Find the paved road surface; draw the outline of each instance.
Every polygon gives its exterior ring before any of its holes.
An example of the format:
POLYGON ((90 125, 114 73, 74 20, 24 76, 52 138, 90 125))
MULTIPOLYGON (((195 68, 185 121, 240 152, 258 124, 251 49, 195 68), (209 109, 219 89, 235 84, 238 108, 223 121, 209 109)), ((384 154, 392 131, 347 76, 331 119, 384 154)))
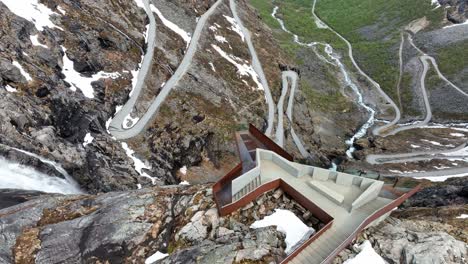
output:
POLYGON ((353 49, 351 43, 345 38, 318 17, 315 12, 315 8, 317 0, 313 0, 312 13, 315 20, 320 24, 324 25, 341 39, 345 42, 348 48, 348 54, 353 64, 360 74, 366 78, 372 85, 376 87, 379 92, 391 106, 395 112, 395 119, 391 121, 391 122, 380 127, 375 128, 372 132, 376 135, 380 135, 381 131, 385 130, 394 125, 400 120, 401 114, 400 110, 393 100, 383 91, 379 84, 375 81, 362 70, 355 60, 353 54, 353 49))
POLYGON ((138 96, 142 88, 144 80, 148 72, 153 56, 155 37, 155 32, 156 26, 153 14, 150 9, 148 0, 144 0, 145 9, 150 19, 150 26, 149 30, 150 34, 148 42, 148 52, 144 57, 142 66, 133 95, 118 114, 114 118, 111 123, 109 130, 112 135, 117 139, 128 139, 136 136, 144 130, 168 95, 172 89, 176 86, 178 82, 187 71, 197 50, 199 40, 204 27, 209 18, 222 1, 223 0, 218 0, 207 12, 200 17, 186 53, 182 61, 176 71, 166 83, 147 111, 139 121, 132 127, 128 129, 123 129, 122 124, 125 118, 132 110, 136 102, 138 96))
POLYGON ((265 133, 267 136, 271 136, 273 131, 273 127, 275 112, 275 106, 264 72, 261 64, 259 60, 254 46, 251 40, 251 36, 249 31, 245 28, 237 12, 236 0, 230 0, 230 7, 234 17, 237 23, 241 29, 247 43, 249 51, 251 55, 252 59, 252 66, 255 71, 258 75, 260 79, 262 86, 263 86, 268 107, 268 125, 265 133))
POLYGON ((397 163, 411 162, 416 161, 430 160, 439 158, 444 159, 452 158, 456 158, 456 156, 448 156, 443 154, 449 154, 456 151, 463 149, 467 146, 467 143, 464 143, 459 146, 455 148, 446 150, 423 151, 407 153, 393 154, 372 154, 367 156, 366 161, 371 164, 397 163))

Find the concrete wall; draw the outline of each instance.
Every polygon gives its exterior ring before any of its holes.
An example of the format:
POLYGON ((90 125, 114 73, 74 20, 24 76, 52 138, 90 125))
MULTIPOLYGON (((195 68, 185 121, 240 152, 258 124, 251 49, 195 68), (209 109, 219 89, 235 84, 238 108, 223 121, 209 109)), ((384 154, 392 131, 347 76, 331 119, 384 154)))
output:
POLYGON ((384 183, 380 181, 375 181, 355 200, 352 204, 352 210, 356 209, 377 198, 382 188, 384 183))
POLYGON ((274 155, 272 161, 277 165, 284 169, 286 171, 293 176, 298 177, 299 177, 299 170, 294 167, 291 165, 290 165, 289 161, 288 161, 277 155, 274 155))
POLYGON ((232 196, 233 196, 254 180, 254 179, 260 175, 260 167, 256 167, 251 170, 240 176, 232 181, 232 196))

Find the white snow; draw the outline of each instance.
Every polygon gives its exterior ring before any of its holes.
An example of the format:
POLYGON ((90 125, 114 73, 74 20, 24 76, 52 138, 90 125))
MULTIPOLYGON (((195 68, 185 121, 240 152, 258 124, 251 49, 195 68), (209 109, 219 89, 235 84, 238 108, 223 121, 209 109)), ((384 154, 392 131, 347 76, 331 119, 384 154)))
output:
POLYGON ((413 144, 409 145, 413 148, 420 148, 421 146, 413 144))
POLYGON ((371 244, 368 240, 367 240, 357 247, 361 250, 360 251, 359 254, 354 257, 354 258, 346 260, 343 264, 384 264, 386 263, 381 256, 378 255, 374 250, 371 244))
POLYGON ((447 28, 462 26, 464 26, 468 25, 468 21, 467 19, 464 23, 454 24, 447 26, 443 27, 444 29, 447 28))
POLYGON ((440 7, 441 6, 438 0, 431 0, 431 4, 434 5, 435 5, 435 9, 440 7))
POLYGON ((120 73, 116 72, 115 73, 99 72, 95 74, 90 77, 86 77, 82 76, 79 72, 75 71, 73 67, 74 63, 70 60, 66 54, 66 48, 62 46, 64 52, 63 61, 63 71, 62 71, 65 76, 65 81, 71 84, 71 90, 76 92, 76 88, 80 89, 84 95, 89 98, 94 98, 94 90, 91 83, 98 80, 102 78, 110 78, 115 79, 120 77, 120 73))
POLYGON ((5 88, 8 92, 13 92, 11 93, 17 92, 17 89, 14 88, 9 85, 6 85, 5 88))
POLYGON ((45 45, 40 43, 38 40, 38 36, 36 35, 31 35, 30 38, 31 41, 34 46, 40 46, 45 48, 48 49, 49 47, 45 45))
POLYGON ((259 78, 257 74, 251 65, 246 64, 246 61, 239 58, 235 56, 228 54, 222 50, 219 46, 212 44, 213 49, 218 52, 221 56, 236 67, 238 72, 240 76, 245 76, 250 75, 255 83, 257 84, 257 90, 264 90, 264 88, 260 82, 259 78))
POLYGON ((189 185, 191 184, 187 181, 183 181, 178 184, 180 185, 189 185))
POLYGON ((245 41, 245 37, 243 33, 241 28, 240 27, 237 23, 237 22, 234 18, 229 16, 223 15, 230 24, 231 24, 231 28, 230 29, 238 34, 241 38, 244 43, 245 41))
POLYGON ((165 18, 162 14, 159 9, 158 9, 153 5, 151 3, 150 7, 153 12, 155 12, 160 19, 164 25, 173 31, 177 34, 182 37, 182 38, 187 44, 187 48, 191 40, 191 37, 189 33, 188 33, 177 25, 170 21, 165 18))
POLYGON ((457 217, 455 218, 460 219, 464 219, 468 218, 468 214, 463 214, 457 217))
POLYGON ((144 10, 145 7, 143 1, 144 0, 134 0, 138 7, 143 8, 144 10))
POLYGON ((57 10, 63 15, 67 14, 66 13, 66 12, 61 6, 57 6, 57 10))
POLYGON ((427 177, 429 176, 418 177, 414 177, 412 178, 419 179, 425 179, 429 180, 433 182, 442 182, 450 178, 452 178, 463 177, 468 176, 468 172, 466 173, 451 175, 443 176, 427 177))
POLYGON ((399 170, 389 170, 389 172, 400 174, 404 173, 403 172, 399 170))
POLYGON ((134 156, 135 152, 135 151, 129 148, 128 144, 124 142, 122 142, 122 146, 123 148, 126 152, 127 156, 131 158, 134 162, 134 167, 135 169, 140 175, 141 176, 151 179, 153 184, 155 184, 155 178, 152 177, 142 170, 145 169, 146 169, 150 170, 151 168, 152 167, 148 166, 141 160, 134 156))
POLYGON ((228 42, 225 37, 217 35, 215 35, 215 38, 218 42, 223 43, 228 43, 228 42))
POLYGON ((83 145, 85 148, 88 144, 92 143, 92 142, 94 139, 90 133, 87 133, 85 136, 83 145))
POLYGON ((450 133, 451 136, 456 137, 465 137, 465 135, 461 133, 450 133))
POLYGON ((445 166, 441 165, 443 166, 434 166, 434 168, 438 170, 449 169, 450 167, 445 166))
POLYGON ((444 145, 438 142, 428 140, 424 139, 421 139, 421 141, 429 143, 436 146, 452 147, 456 147, 452 144, 450 144, 444 145))
POLYGON ((211 62, 208 64, 210 65, 212 70, 214 71, 212 72, 216 72, 216 70, 214 64, 211 62))
MULTIPOLYGON (((132 127, 138 122, 140 118, 139 117, 133 118, 131 117, 131 113, 129 113, 124 119, 122 125, 124 129, 128 129, 132 127)), ((117 112, 116 113, 121 110, 119 109, 115 111, 117 112)))
POLYGON ((150 264, 154 263, 159 260, 163 259, 168 256, 168 254, 162 253, 158 251, 157 252, 145 260, 145 264, 150 264))
POLYGON ((15 67, 19 68, 19 69, 21 73, 26 79, 28 82, 32 80, 32 78, 24 69, 17 61, 13 61, 13 63, 12 63, 15 67))
POLYGON ((315 232, 314 230, 303 223, 295 214, 288 210, 276 209, 273 214, 255 222, 249 227, 254 228, 260 228, 270 226, 276 226, 278 231, 286 234, 286 239, 285 239, 287 247, 286 249, 286 253, 290 253, 290 250, 299 242, 303 239, 305 235, 311 231, 315 232))
POLYGON ((185 166, 184 166, 179 169, 180 173, 183 173, 181 174, 186 175, 187 171, 187 167, 185 166))
POLYGON ((22 17, 27 20, 32 22, 39 31, 43 31, 44 27, 63 29, 57 26, 50 21, 50 16, 54 14, 58 14, 54 12, 46 6, 42 4, 37 0, 1 0, 8 8, 12 12, 16 15, 22 17))

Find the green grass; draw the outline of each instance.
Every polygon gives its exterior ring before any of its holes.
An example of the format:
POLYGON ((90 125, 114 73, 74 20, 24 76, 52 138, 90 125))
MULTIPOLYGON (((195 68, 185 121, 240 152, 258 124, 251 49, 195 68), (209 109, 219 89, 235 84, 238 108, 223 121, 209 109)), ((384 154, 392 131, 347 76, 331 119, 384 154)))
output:
POLYGON ((401 30, 412 21, 425 16, 429 20, 431 24, 430 28, 437 26, 444 16, 443 9, 439 8, 434 10, 429 0, 413 0, 409 1, 393 0, 318 0, 316 7, 316 11, 319 17, 348 39, 352 44, 355 51, 355 55, 356 59, 362 68, 381 85, 384 90, 395 100, 397 99, 396 89, 396 84, 398 80, 398 48, 401 30), (374 26, 374 34, 370 36, 365 36, 359 31, 368 26, 374 26))
POLYGON ((321 111, 330 112, 340 112, 349 111, 353 108, 353 104, 349 100, 348 98, 343 95, 338 91, 334 90, 335 91, 321 92, 318 90, 313 88, 309 82, 302 80, 300 84, 301 89, 304 93, 307 101, 311 109, 317 109, 321 111))
POLYGON ((418 109, 414 109, 412 106, 413 98, 413 93, 411 87, 412 79, 412 75, 407 72, 403 74, 401 83, 400 88, 400 97, 401 95, 402 105, 401 110, 404 115, 417 116, 421 114, 421 113, 418 109))
POLYGON ((468 41, 462 41, 445 48, 438 50, 437 53, 436 59, 439 66, 440 71, 444 74, 446 74, 449 79, 453 75, 459 74, 467 65, 468 61, 468 41))
POLYGON ((345 44, 329 30, 317 28, 311 14, 312 2, 307 0, 289 0, 285 1, 263 0, 250 0, 250 4, 258 11, 263 21, 273 30, 273 34, 280 46, 291 58, 295 59, 296 63, 302 64, 301 58, 297 56, 297 52, 304 47, 294 43, 292 35, 282 30, 280 25, 276 19, 271 16, 274 7, 278 5, 279 9, 276 15, 283 20, 289 30, 300 37, 300 41, 308 43, 314 41, 331 43, 335 49, 341 48, 345 48, 345 44))

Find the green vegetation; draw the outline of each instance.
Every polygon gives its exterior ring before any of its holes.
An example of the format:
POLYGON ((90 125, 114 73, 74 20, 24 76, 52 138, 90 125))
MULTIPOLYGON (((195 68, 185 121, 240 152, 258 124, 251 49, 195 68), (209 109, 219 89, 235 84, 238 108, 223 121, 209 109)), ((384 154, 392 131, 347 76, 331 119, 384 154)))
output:
POLYGON ((262 19, 273 31, 275 39, 279 42, 281 48, 289 55, 296 60, 296 63, 301 64, 303 60, 297 56, 297 51, 302 48, 298 44, 294 43, 292 35, 282 30, 280 25, 277 20, 273 18, 271 14, 275 6, 279 7, 277 14, 277 16, 283 20, 290 31, 299 36, 301 42, 311 42, 315 41, 320 42, 324 42, 332 44, 335 49, 345 48, 345 44, 329 30, 317 28, 311 13, 312 5, 312 1, 308 0, 289 0, 278 2, 271 0, 250 0, 250 4, 257 9, 262 19))
MULTIPOLYGON (((444 74, 450 79, 451 76, 459 74, 465 68, 468 61, 468 41, 464 41, 451 45, 450 47, 441 49, 437 51, 438 55, 435 57, 438 63, 440 71, 444 74)), ((468 80, 468 76, 464 76, 464 79, 461 80, 461 83, 466 83, 468 80)))
MULTIPOLYGON (((363 69, 380 84, 385 91, 394 99, 398 99, 395 90, 398 79, 398 47, 400 40, 400 33, 402 29, 412 21, 425 16, 430 22, 431 27, 437 26, 443 18, 443 8, 434 9, 430 1, 426 0, 400 1, 402 0, 318 0, 316 7, 316 13, 327 23, 351 42, 355 51, 356 59, 363 69)), ((462 48, 459 52, 463 52, 462 48)))
POLYGON ((302 80, 300 84, 301 89, 304 93, 308 102, 308 104, 311 108, 316 109, 327 112, 347 112, 352 109, 353 105, 349 100, 338 91, 321 92, 314 88, 307 82, 302 80))
POLYGON ((412 108, 413 100, 412 82, 413 76, 409 73, 407 72, 403 74, 401 83, 400 88, 400 93, 402 104, 401 109, 400 109, 403 114, 413 116, 417 116, 421 114, 419 110, 412 108))

